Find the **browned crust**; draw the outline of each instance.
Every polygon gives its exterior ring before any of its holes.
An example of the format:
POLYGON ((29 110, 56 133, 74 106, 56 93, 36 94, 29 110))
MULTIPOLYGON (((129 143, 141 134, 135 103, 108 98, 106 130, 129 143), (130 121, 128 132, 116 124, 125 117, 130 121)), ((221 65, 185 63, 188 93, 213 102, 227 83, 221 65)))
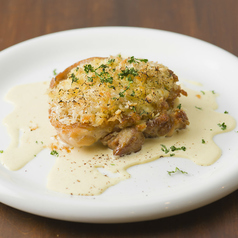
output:
POLYGON ((145 137, 150 138, 164 136, 172 136, 175 130, 185 129, 188 124, 189 126, 189 122, 186 113, 182 110, 175 109, 172 113, 168 114, 170 113, 165 112, 160 115, 152 120, 147 121, 146 126, 147 124, 147 126, 144 132, 145 137))

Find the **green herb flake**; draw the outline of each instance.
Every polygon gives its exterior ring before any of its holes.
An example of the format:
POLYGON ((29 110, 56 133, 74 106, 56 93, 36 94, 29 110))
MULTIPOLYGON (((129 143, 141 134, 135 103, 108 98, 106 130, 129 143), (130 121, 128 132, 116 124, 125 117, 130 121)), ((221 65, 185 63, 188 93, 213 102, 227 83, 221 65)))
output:
POLYGON ((177 166, 174 171, 167 171, 170 176, 175 173, 177 172, 181 172, 183 174, 188 174, 188 173, 182 170, 180 170, 177 166))
POLYGON ((133 89, 133 93, 132 91, 131 95, 133 98, 135 95, 135 91, 133 89))
POLYGON ((169 157, 172 157, 176 155, 173 153, 169 155, 171 156, 169 157))
POLYGON ((113 59, 109 59, 107 63, 107 64, 111 64, 111 63, 115 62, 115 59, 111 58, 113 59))
POLYGON ((205 144, 206 143, 204 139, 202 139, 202 144, 205 144))
POLYGON ((131 74, 131 75, 136 76, 138 75, 138 71, 136 69, 132 68, 128 69, 130 68, 126 68, 125 70, 121 70, 121 71, 122 72, 117 75, 121 78, 123 78, 131 74))
POLYGON ((202 108, 200 107, 195 106, 195 108, 199 109, 197 110, 202 110, 202 108))
POLYGON ((5 151, 1 150, 0 149, 0 153, 3 153, 5 151))
POLYGON ((147 113, 144 109, 140 114, 141 117, 143 114, 147 114, 147 113))
POLYGON ((148 59, 138 59, 139 61, 147 63, 148 61, 148 59))
POLYGON ((56 150, 52 150, 50 154, 55 156, 58 157, 59 155, 59 154, 56 150))
POLYGON ((130 57, 130 59, 128 59, 128 62, 131 63, 136 63, 134 56, 130 57))
POLYGON ((107 87, 112 88, 115 90, 115 86, 110 85, 107 87))
POLYGON ((218 123, 217 125, 223 130, 226 130, 227 126, 224 122, 222 124, 218 123))
POLYGON ((91 72, 89 71, 94 72, 94 69, 92 65, 90 64, 84 66, 84 71, 87 73, 91 72))
POLYGON ((180 150, 186 151, 186 147, 185 146, 179 147, 172 146, 170 147, 171 151, 175 151, 180 150))
POLYGON ((181 104, 180 104, 176 107, 179 109, 181 109, 181 104))
POLYGON ((224 111, 224 114, 229 114, 229 112, 228 111, 224 111))
POLYGON ((130 75, 128 78, 127 76, 127 80, 131 83, 133 82, 133 80, 130 75))
POLYGON ((126 96, 124 94, 124 90, 123 92, 119 92, 119 96, 122 97, 126 96))
POLYGON ((93 77, 88 77, 87 81, 88 79, 88 82, 93 82, 93 77))
POLYGON ((111 77, 106 78, 105 81, 106 82, 112 84, 113 82, 113 77, 109 76, 111 77))
POLYGON ((72 84, 73 83, 78 81, 78 78, 74 75, 76 74, 72 73, 69 78, 73 79, 72 80, 72 84))
POLYGON ((132 106, 133 111, 136 112, 136 110, 135 106, 132 106))
POLYGON ((162 148, 161 149, 164 153, 165 151, 165 154, 169 153, 169 150, 165 145, 161 144, 162 148))
POLYGON ((108 66, 104 64, 102 64, 96 69, 102 68, 103 69, 108 68, 108 66))
POLYGON ((131 63, 140 63, 138 61, 146 63, 148 62, 148 59, 138 59, 133 56, 132 57, 131 56, 129 60, 128 58, 128 62, 131 63))
POLYGON ((205 95, 205 92, 203 91, 200 92, 204 95, 205 95))
POLYGON ((212 90, 212 94, 215 94, 215 92, 216 91, 212 90))
POLYGON ((56 76, 57 74, 56 69, 53 70, 53 75, 56 76))

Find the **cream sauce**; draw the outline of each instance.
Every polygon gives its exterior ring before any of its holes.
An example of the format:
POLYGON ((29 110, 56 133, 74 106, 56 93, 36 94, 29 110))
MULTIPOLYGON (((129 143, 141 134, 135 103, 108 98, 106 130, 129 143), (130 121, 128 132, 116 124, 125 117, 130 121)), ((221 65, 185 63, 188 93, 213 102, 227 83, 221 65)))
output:
POLYGON ((17 170, 21 168, 31 160, 42 150, 46 148, 58 151, 58 156, 56 162, 49 175, 47 187, 52 190, 59 192, 78 195, 99 195, 109 187, 117 183, 130 177, 126 169, 134 165, 150 162, 164 156, 175 156, 189 159, 198 165, 208 166, 215 162, 221 155, 221 149, 213 142, 213 137, 217 134, 230 131, 234 129, 236 124, 234 118, 227 114, 219 113, 213 110, 217 109, 216 95, 208 91, 204 93, 194 91, 188 88, 184 88, 188 93, 188 97, 181 97, 179 102, 187 113, 190 123, 187 129, 180 131, 171 137, 151 139, 147 139, 141 151, 124 157, 114 157, 111 150, 97 143, 90 147, 78 148, 71 148, 59 141, 55 130, 51 125, 48 118, 48 97, 46 93, 49 83, 47 82, 41 82, 32 84, 17 86, 11 89, 7 95, 6 99, 15 105, 14 111, 3 120, 7 127, 11 138, 11 144, 0 156, 1 163, 10 170, 17 170), (161 150, 162 145, 169 149, 172 145, 178 148, 185 146, 187 151, 179 150, 166 152, 161 150), (223 131, 220 126, 224 122, 227 127, 223 131), (110 176, 99 170, 102 168, 110 174, 110 176))

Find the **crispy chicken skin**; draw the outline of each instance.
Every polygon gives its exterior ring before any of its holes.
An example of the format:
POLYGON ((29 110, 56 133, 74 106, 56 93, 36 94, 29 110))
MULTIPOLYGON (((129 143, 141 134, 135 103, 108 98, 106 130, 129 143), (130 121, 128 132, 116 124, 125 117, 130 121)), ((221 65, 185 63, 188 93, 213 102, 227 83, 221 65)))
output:
POLYGON ((99 140, 105 145, 112 149, 114 154, 121 156, 139 151, 142 148, 145 138, 164 136, 172 136, 175 131, 186 128, 189 122, 185 112, 176 106, 176 99, 182 95, 187 96, 187 93, 177 84, 178 78, 171 70, 160 64, 144 59, 137 59, 134 57, 122 58, 120 55, 115 57, 112 56, 107 58, 95 57, 83 60, 76 63, 66 69, 51 80, 49 92, 50 101, 49 118, 51 123, 56 129, 58 134, 63 141, 75 147, 88 146, 99 140))

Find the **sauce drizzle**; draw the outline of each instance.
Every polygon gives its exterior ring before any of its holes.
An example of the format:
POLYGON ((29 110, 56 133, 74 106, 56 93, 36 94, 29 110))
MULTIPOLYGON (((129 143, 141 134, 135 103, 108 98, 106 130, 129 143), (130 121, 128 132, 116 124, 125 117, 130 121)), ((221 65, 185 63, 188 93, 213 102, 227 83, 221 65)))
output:
POLYGON ((55 150, 57 158, 55 163, 49 175, 47 187, 52 190, 64 193, 78 195, 99 195, 109 187, 114 185, 123 180, 130 178, 127 168, 135 165, 149 162, 165 156, 172 156, 185 158, 191 160, 198 165, 207 166, 212 164, 220 158, 221 154, 221 149, 214 143, 213 138, 215 135, 233 130, 236 124, 235 119, 228 114, 216 112, 217 106, 215 93, 209 91, 199 92, 187 88, 183 88, 188 92, 188 97, 181 97, 179 102, 189 118, 190 124, 187 128, 176 133, 171 137, 147 139, 141 151, 124 157, 114 157, 111 150, 97 143, 90 147, 78 148, 72 148, 60 142, 56 134, 56 130, 51 125, 48 118, 48 97, 46 93, 49 86, 49 82, 41 82, 30 84, 17 86, 11 89, 7 95, 6 100, 12 102, 16 108, 6 117, 3 122, 7 127, 11 140, 9 147, 0 154, 0 160, 3 165, 10 170, 17 170, 21 168, 34 158, 38 153, 44 149, 55 150), (223 131, 221 127, 222 124, 226 126, 223 131))

